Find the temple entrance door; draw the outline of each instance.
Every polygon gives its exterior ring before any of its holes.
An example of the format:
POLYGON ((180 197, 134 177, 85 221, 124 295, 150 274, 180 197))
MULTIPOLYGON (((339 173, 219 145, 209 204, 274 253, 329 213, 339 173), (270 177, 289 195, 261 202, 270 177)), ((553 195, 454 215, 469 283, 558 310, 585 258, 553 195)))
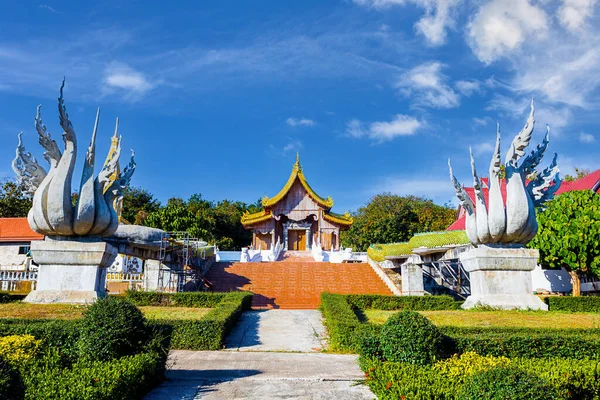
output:
POLYGON ((306 230, 289 230, 288 235, 288 250, 294 250, 299 251, 306 250, 306 230))

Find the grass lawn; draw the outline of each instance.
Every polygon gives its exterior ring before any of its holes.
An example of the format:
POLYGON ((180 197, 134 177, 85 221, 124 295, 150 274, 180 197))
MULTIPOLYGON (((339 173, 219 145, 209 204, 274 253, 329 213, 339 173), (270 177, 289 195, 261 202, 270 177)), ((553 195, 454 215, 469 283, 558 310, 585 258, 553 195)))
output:
MULTIPOLYGON (((472 327, 509 327, 554 328, 600 328, 600 314, 584 313, 572 313, 529 311, 479 311, 457 310, 449 310, 445 311, 419 311, 436 325, 441 326, 472 327)), ((361 320, 377 324, 382 324, 392 315, 399 311, 363 310, 358 315, 361 320)))
MULTIPOLYGON (((87 306, 81 305, 51 304, 32 304, 20 302, 0 304, 0 318, 15 318, 38 319, 76 319, 81 317, 87 306)), ((165 307, 145 306, 139 308, 148 319, 199 319, 211 309, 179 307, 165 307)))

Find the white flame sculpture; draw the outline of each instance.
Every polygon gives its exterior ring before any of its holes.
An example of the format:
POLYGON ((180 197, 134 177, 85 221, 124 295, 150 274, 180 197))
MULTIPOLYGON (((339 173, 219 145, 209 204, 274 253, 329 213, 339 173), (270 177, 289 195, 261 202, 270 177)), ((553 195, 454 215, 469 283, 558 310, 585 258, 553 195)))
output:
POLYGON ((551 200, 561 184, 556 152, 550 165, 541 172, 535 170, 541 161, 549 143, 549 126, 542 142, 518 165, 519 160, 525 155, 525 149, 529 145, 534 127, 534 106, 532 100, 530 113, 527 122, 521 131, 513 140, 505 159, 506 199, 502 197, 500 182, 501 165, 500 148, 500 130, 498 124, 496 144, 489 170, 489 201, 486 206, 481 181, 477 174, 473 157, 471 151, 471 164, 476 201, 472 201, 454 175, 449 161, 450 176, 458 198, 466 212, 466 233, 472 245, 493 244, 513 246, 522 246, 528 243, 537 233, 536 207, 541 207, 546 201, 551 200))
POLYGON ((72 202, 72 177, 76 160, 77 148, 76 135, 66 110, 63 98, 64 79, 58 100, 60 124, 64 131, 63 136, 65 150, 61 152, 42 121, 40 112, 41 106, 38 106, 35 124, 41 146, 45 149, 44 158, 51 165, 47 172, 30 153, 26 151, 22 143, 22 132, 18 135, 19 141, 12 167, 17 176, 18 183, 23 185, 29 193, 33 195, 33 205, 28 214, 28 221, 31 228, 40 234, 52 236, 93 236, 104 237, 112 235, 118 228, 118 216, 113 205, 116 199, 122 197, 122 191, 128 186, 136 165, 133 152, 128 166, 120 173, 119 166, 120 146, 121 139, 118 135, 118 119, 116 124, 114 140, 116 147, 112 147, 108 157, 98 176, 94 180, 95 144, 100 108, 97 113, 91 141, 86 153, 77 204, 73 207, 72 202))

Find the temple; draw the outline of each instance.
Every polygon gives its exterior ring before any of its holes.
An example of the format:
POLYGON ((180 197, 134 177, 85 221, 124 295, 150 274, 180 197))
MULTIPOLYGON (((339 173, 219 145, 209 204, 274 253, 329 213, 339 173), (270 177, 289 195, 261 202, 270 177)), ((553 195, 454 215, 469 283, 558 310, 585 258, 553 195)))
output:
POLYGON ((310 250, 313 244, 320 243, 324 250, 339 249, 340 243, 340 231, 348 229, 353 221, 349 213, 342 215, 333 213, 330 211, 334 203, 331 198, 321 198, 308 184, 303 172, 297 155, 291 174, 286 184, 278 194, 271 198, 263 197, 262 202, 263 210, 254 214, 247 213, 242 216, 241 221, 245 228, 253 231, 252 248, 266 250, 279 241, 283 244, 285 250, 310 250))

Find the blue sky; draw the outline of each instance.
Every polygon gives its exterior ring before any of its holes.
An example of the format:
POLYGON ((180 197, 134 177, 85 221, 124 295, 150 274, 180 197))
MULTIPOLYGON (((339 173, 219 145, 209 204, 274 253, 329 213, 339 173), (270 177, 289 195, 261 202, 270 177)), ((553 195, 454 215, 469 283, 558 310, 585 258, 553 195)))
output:
POLYGON ((600 102, 600 7, 597 0, 353 0, 159 2, 150 0, 125 2, 2 2, 0 49, 0 177, 13 177, 10 167, 19 131, 23 131, 26 148, 42 158, 33 124, 37 104, 42 104, 42 116, 54 138, 61 137, 55 105, 62 76, 66 76, 65 98, 79 141, 79 168, 92 131, 96 107, 102 107, 97 159, 104 159, 118 115, 125 149, 135 148, 138 166, 131 184, 148 189, 162 201, 198 193, 211 200, 230 199, 252 202, 264 195, 273 196, 286 181, 298 150, 308 181, 319 194, 335 198, 335 211, 355 210, 378 192, 424 195, 441 204, 454 199, 445 161, 451 156, 458 179, 470 185, 468 146, 473 146, 480 172, 487 170, 498 120, 502 126, 503 152, 526 120, 530 98, 535 98, 537 127, 534 141, 541 140, 546 122, 552 128, 550 150, 558 152, 561 171, 568 174, 575 167, 600 169, 598 121, 600 102))

